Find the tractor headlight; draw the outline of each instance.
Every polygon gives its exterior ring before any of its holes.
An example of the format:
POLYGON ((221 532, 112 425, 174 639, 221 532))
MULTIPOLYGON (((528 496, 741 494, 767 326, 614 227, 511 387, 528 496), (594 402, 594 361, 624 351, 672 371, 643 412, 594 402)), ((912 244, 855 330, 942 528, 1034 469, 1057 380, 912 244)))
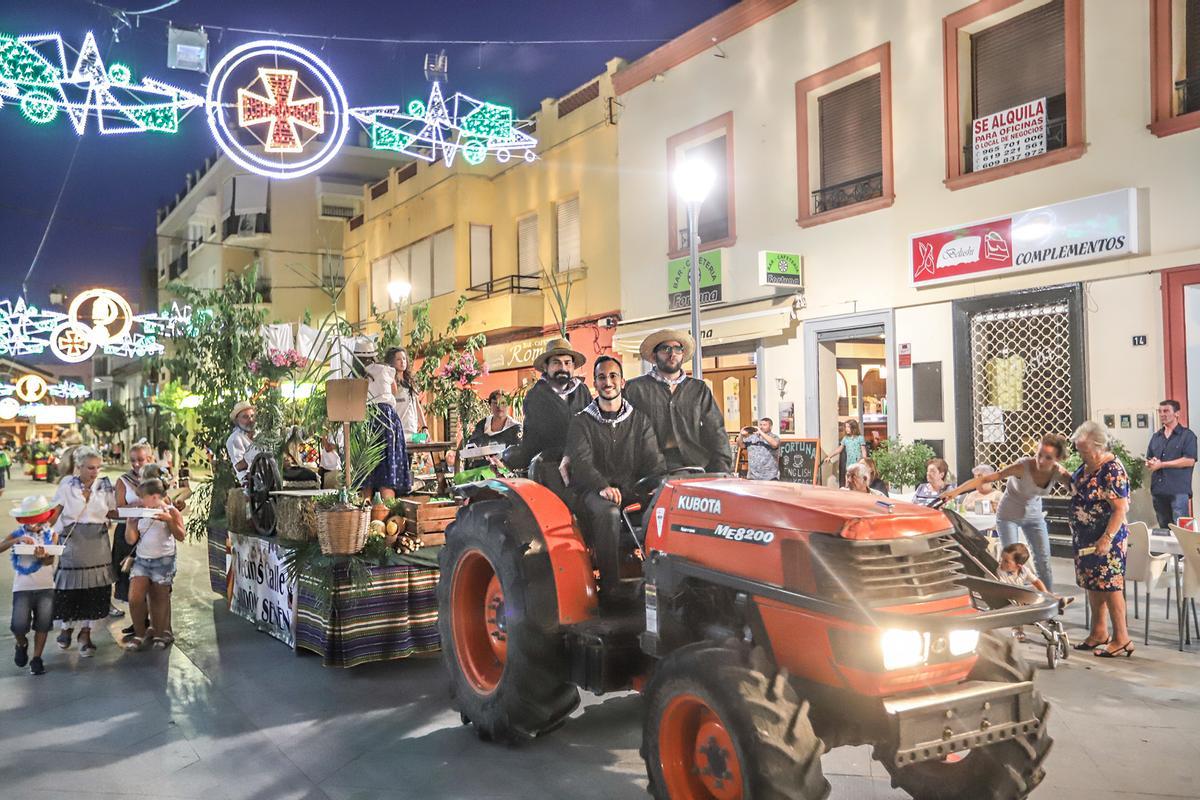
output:
POLYGON ((979 632, 975 630, 950 630, 948 637, 948 645, 951 656, 961 656, 969 654, 975 651, 978 644, 979 636, 979 632))
POLYGON ((894 629, 885 629, 881 636, 881 645, 884 667, 888 670, 893 670, 916 666, 923 663, 927 659, 928 643, 928 635, 917 631, 894 629))

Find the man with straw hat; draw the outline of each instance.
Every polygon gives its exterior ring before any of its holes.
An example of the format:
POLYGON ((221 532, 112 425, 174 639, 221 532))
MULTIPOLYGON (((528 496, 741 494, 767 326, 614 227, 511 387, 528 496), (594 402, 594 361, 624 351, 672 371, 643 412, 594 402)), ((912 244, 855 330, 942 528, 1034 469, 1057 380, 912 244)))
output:
POLYGON ((545 350, 534 362, 543 374, 526 395, 523 406, 524 428, 522 444, 506 460, 509 466, 526 468, 536 456, 541 455, 541 464, 530 477, 566 499, 565 485, 558 467, 563 457, 567 432, 571 418, 591 402, 592 396, 583 381, 574 375, 575 370, 583 366, 586 360, 583 354, 573 349, 566 338, 556 338, 547 342, 545 350))
POLYGON ((639 350, 642 360, 653 364, 651 372, 628 381, 624 395, 634 407, 650 418, 669 470, 685 466, 700 467, 711 474, 732 472, 732 457, 722 415, 709 388, 703 381, 687 376, 682 365, 691 359, 696 345, 689 333, 674 329, 662 329, 652 333, 643 340, 639 350))
POLYGON ((243 485, 257 451, 254 441, 256 408, 246 400, 236 403, 230 413, 230 419, 235 428, 227 439, 226 447, 238 484, 243 485))

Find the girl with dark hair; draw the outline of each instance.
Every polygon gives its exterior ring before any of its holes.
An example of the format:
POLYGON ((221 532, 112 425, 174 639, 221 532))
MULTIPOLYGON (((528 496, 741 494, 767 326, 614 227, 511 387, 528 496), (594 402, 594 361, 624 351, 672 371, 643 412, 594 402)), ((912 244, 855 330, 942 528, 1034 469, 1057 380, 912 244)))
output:
POLYGON ((845 452, 845 462, 839 462, 839 485, 845 485, 845 465, 857 464, 867 453, 866 441, 862 434, 858 419, 848 419, 843 424, 844 434, 838 446, 825 458, 825 462, 832 462, 845 452))
POLYGON ((385 449, 382 459, 373 471, 362 488, 364 496, 369 497, 376 492, 386 499, 394 498, 398 494, 408 494, 411 489, 411 474, 405 442, 405 434, 396 409, 397 369, 390 364, 377 362, 374 342, 365 338, 356 345, 355 354, 368 381, 369 425, 375 438, 384 443, 385 449))
POLYGON ((426 423, 418 392, 413 383, 408 353, 404 348, 394 347, 386 351, 382 363, 393 368, 397 374, 393 390, 396 413, 400 420, 406 441, 413 441, 416 434, 427 429, 426 423))

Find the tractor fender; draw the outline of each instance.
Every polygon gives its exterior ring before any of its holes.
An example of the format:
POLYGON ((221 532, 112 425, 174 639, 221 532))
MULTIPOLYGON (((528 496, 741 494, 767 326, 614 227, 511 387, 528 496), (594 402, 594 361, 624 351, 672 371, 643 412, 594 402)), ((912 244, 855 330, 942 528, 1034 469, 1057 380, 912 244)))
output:
POLYGON ((495 478, 459 487, 458 491, 469 500, 498 499, 507 502, 510 508, 509 531, 526 549, 526 558, 544 555, 548 559, 557 605, 558 624, 563 625, 575 624, 594 618, 598 612, 597 589, 591 556, 568 507, 551 490, 531 480, 518 478, 495 478))

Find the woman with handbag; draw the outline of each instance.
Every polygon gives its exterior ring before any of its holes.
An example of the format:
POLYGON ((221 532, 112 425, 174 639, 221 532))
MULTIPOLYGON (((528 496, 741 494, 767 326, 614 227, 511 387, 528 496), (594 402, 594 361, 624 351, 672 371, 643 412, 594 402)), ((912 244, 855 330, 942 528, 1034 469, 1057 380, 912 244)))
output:
POLYGON ((117 516, 116 494, 109 479, 99 476, 103 458, 94 448, 82 446, 74 452, 75 474, 61 481, 53 501, 57 512, 54 528, 64 548, 55 577, 54 618, 60 621, 61 630, 56 642, 61 649, 69 649, 74 628, 79 625, 80 657, 91 657, 96 649, 91 637, 92 622, 108 616, 114 575, 108 529, 108 520, 117 516))

